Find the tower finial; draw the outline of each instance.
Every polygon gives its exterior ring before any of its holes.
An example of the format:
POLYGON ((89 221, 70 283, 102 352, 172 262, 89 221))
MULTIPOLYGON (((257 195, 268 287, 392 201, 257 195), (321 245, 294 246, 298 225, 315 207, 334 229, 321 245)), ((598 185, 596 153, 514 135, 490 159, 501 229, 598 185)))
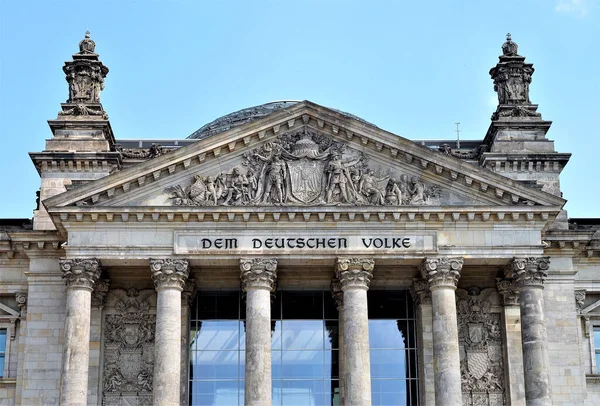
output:
POLYGON ((85 38, 88 39, 90 38, 90 31, 88 30, 86 30, 85 34, 85 38))
POLYGON ((509 33, 506 34, 506 39, 507 41, 511 41, 511 34, 509 33))
POLYGON ((518 50, 518 45, 514 42, 512 40, 511 34, 507 32, 506 37, 506 41, 502 46, 503 55, 506 56, 518 56, 517 52, 518 50))

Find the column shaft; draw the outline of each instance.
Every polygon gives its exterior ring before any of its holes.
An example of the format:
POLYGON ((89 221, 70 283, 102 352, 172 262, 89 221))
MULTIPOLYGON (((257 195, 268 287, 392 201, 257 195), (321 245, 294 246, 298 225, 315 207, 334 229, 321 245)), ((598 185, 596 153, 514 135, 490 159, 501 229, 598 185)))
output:
POLYGON ((338 307, 339 320, 338 321, 338 359, 339 389, 340 405, 345 405, 345 389, 346 385, 344 376, 345 362, 344 339, 344 319, 342 316, 344 311, 344 307, 338 307))
POLYGON ((343 310, 341 314, 341 319, 343 326, 343 374, 340 378, 343 382, 345 406, 371 406, 370 346, 369 341, 367 292, 374 267, 374 260, 362 258, 338 258, 336 266, 336 277, 339 281, 343 295, 343 310))
POLYGON ((155 352, 153 382, 154 406, 179 406, 180 400, 181 322, 182 289, 189 273, 187 260, 175 259, 150 259, 152 276, 157 292, 157 307, 154 352, 155 352))
POLYGON ((64 343, 61 381, 60 404, 64 406, 87 404, 89 353, 91 307, 91 296, 94 285, 100 275, 98 260, 94 259, 61 259, 60 264, 67 287, 67 296, 64 343))
POLYGON ((544 314, 543 283, 546 277, 549 266, 549 257, 539 257, 537 258, 514 258, 509 264, 505 271, 506 277, 514 280, 518 287, 520 293, 519 297, 521 314, 521 332, 523 351, 523 358, 526 402, 528 406, 546 406, 553 405, 550 394, 549 369, 549 360, 547 348, 547 334, 544 314))
POLYGON ((435 395, 435 404, 439 406, 462 406, 462 398, 461 378, 455 291, 463 263, 463 258, 426 258, 421 265, 422 277, 428 281, 431 294, 433 321, 433 352, 435 395))
POLYGON ((244 405, 249 406, 270 406, 272 402, 271 339, 271 294, 276 288, 276 278, 277 260, 262 258, 240 259, 241 283, 242 290, 246 293, 246 352, 244 405))

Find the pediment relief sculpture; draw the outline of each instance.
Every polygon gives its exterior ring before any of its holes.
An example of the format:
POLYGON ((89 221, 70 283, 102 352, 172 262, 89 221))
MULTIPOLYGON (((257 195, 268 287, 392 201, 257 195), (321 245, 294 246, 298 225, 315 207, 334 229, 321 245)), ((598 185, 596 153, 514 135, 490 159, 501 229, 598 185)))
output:
POLYGON ((336 142, 326 135, 316 134, 304 129, 299 132, 286 134, 251 151, 244 153, 240 164, 225 173, 195 175, 193 183, 188 186, 177 185, 168 187, 165 191, 169 193, 171 204, 178 206, 194 206, 303 205, 307 206, 320 205, 440 205, 441 188, 434 185, 427 185, 418 178, 390 168, 372 168, 365 154, 342 143, 336 142))

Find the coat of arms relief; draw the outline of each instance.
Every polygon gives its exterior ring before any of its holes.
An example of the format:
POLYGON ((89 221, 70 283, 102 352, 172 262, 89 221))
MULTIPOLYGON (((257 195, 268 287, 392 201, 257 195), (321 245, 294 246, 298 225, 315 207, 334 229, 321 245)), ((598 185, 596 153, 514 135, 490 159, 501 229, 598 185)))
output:
POLYGON ((501 314, 493 311, 494 299, 498 297, 496 289, 490 288, 482 290, 475 286, 467 290, 461 289, 456 290, 461 376, 463 397, 463 404, 471 406, 479 405, 496 406, 503 406, 505 402, 505 393, 501 314))
POLYGON ((314 133, 305 128, 298 132, 281 135, 275 140, 244 154, 241 163, 226 173, 196 175, 192 184, 186 187, 179 185, 166 188, 173 205, 192 206, 301 205, 307 206, 318 205, 438 205, 441 192, 439 187, 426 185, 418 177, 400 173, 390 168, 371 168, 365 154, 346 145, 332 140, 330 136, 314 133))
POLYGON ((129 405, 152 405, 154 356, 155 314, 150 313, 155 295, 155 290, 138 290, 134 288, 126 289, 115 289, 110 291, 108 299, 107 313, 105 317, 104 342, 103 401, 104 406, 129 405))

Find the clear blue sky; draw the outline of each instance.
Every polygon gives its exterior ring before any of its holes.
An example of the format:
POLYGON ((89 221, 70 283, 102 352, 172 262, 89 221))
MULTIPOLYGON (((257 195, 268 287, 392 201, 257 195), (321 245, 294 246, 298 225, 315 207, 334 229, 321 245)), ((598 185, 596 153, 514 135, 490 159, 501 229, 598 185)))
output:
POLYGON ((27 153, 42 150, 51 133, 45 120, 54 119, 68 92, 61 66, 75 51, 86 30, 90 30, 101 59, 110 69, 102 99, 117 138, 184 138, 207 122, 238 109, 280 99, 306 99, 355 114, 387 130, 410 139, 454 138, 455 122, 461 121, 462 139, 483 139, 497 101, 488 72, 496 64, 506 32, 511 32, 521 54, 536 67, 530 96, 545 119, 555 121, 548 135, 559 151, 574 154, 562 175, 562 187, 570 217, 600 217, 599 157, 600 141, 595 119, 600 113, 600 0, 454 1, 258 1, 20 1, 0 0, 0 133, 2 140, 0 167, 3 195, 0 201, 0 218, 31 217, 39 179, 27 153))

